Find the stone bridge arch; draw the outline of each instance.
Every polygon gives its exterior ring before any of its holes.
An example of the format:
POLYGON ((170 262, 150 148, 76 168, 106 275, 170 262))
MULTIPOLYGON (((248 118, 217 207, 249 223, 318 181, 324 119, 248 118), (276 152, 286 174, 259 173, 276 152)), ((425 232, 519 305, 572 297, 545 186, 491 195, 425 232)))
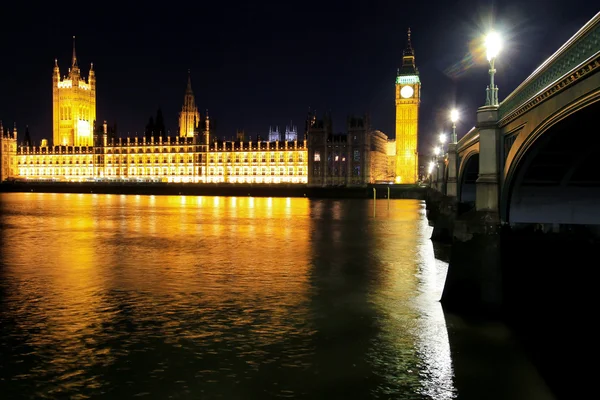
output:
POLYGON ((513 150, 506 166, 500 205, 500 210, 503 220, 510 223, 526 223, 592 225, 600 225, 600 124, 598 118, 600 114, 600 87, 596 90, 562 108, 539 123, 526 134, 517 148, 513 150))
POLYGON ((459 165, 458 178, 458 201, 462 203, 474 203, 476 194, 476 182, 479 172, 479 153, 478 149, 472 149, 463 156, 459 165))

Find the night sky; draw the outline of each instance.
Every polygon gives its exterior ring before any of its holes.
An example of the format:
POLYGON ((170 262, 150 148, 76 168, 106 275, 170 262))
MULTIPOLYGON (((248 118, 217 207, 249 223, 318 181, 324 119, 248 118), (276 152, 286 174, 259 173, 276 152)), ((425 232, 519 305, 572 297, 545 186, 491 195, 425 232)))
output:
POLYGON ((279 125, 281 131, 291 121, 303 132, 307 110, 332 111, 335 131, 344 131, 346 115, 370 113, 373 127, 394 137, 394 80, 406 42, 406 30, 411 27, 414 49, 422 83, 422 99, 420 115, 420 152, 429 152, 438 133, 451 130, 447 112, 455 103, 463 115, 457 130, 460 137, 474 125, 476 108, 484 104, 489 69, 477 42, 491 24, 506 37, 505 48, 497 61, 497 80, 501 100, 600 10, 595 1, 515 0, 491 1, 306 1, 298 2, 194 2, 184 7, 178 2, 147 2, 142 6, 111 9, 98 3, 85 2, 75 7, 70 3, 46 10, 4 5, 0 40, 1 58, 0 118, 6 127, 17 123, 21 138, 27 124, 34 141, 51 137, 51 76, 55 57, 64 76, 70 64, 73 34, 76 38, 79 65, 86 78, 92 61, 97 75, 97 118, 117 123, 120 136, 142 134, 148 120, 161 106, 168 130, 175 136, 189 68, 197 103, 202 114, 206 108, 217 124, 219 137, 232 138, 237 129, 245 129, 246 134, 267 136, 269 126, 279 125))

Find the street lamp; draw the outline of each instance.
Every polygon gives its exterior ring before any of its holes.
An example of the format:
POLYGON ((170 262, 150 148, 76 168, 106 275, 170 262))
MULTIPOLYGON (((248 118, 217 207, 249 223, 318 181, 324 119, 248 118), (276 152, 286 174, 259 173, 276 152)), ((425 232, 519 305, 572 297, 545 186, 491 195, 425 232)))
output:
POLYGON ((428 169, 428 175, 431 175, 435 167, 435 162, 431 161, 429 164, 428 169))
POLYGON ((490 84, 486 90, 486 106, 498 106, 498 89, 494 82, 495 66, 495 60, 497 56, 501 49, 502 45, 500 36, 495 32, 490 32, 485 39, 485 43, 487 59, 490 64, 490 68, 489 72, 490 76, 490 84))
POLYGON ((440 147, 437 147, 437 145, 434 149, 434 154, 436 158, 436 160, 439 155, 440 155, 441 151, 440 147))
POLYGON ((441 151, 443 154, 444 150, 444 146, 447 140, 447 138, 446 134, 442 133, 439 136, 439 140, 441 144, 441 151))
POLYGON ((428 175, 430 187, 432 185, 433 181, 433 172, 436 166, 436 164, 434 161, 430 161, 428 168, 428 175))
POLYGON ((454 109, 452 109, 450 113, 450 119, 452 123, 452 130, 453 128, 452 134, 451 143, 455 144, 457 143, 456 126, 456 122, 458 121, 459 115, 458 110, 454 109))

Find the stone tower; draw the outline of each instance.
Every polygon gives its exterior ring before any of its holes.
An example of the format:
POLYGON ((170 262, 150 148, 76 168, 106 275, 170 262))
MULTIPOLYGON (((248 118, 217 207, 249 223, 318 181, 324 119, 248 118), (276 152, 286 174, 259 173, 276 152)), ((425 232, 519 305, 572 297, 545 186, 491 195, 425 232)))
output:
POLYGON ((2 121, 0 121, 0 182, 4 181, 17 175, 17 167, 16 163, 17 159, 16 155, 17 147, 17 133, 16 124, 12 133, 8 130, 3 129, 2 121))
POLYGON ((73 46, 72 63, 67 75, 61 79, 58 63, 56 59, 53 74, 53 144, 67 146, 93 146, 93 125, 96 118, 96 80, 92 63, 87 81, 81 75, 75 51, 75 37, 73 37, 73 46))
POLYGON ((420 94, 421 84, 418 70, 415 64, 415 57, 411 42, 411 32, 408 28, 408 37, 407 46, 403 53, 403 57, 402 66, 398 70, 395 87, 395 95, 396 117, 395 129, 396 139, 396 165, 395 182, 403 184, 412 184, 417 182, 418 178, 418 115, 420 100, 420 94))
POLYGON ((191 85, 191 79, 190 72, 188 69, 188 81, 183 103, 182 110, 179 117, 179 133, 180 137, 193 137, 197 127, 201 123, 200 117, 191 85))

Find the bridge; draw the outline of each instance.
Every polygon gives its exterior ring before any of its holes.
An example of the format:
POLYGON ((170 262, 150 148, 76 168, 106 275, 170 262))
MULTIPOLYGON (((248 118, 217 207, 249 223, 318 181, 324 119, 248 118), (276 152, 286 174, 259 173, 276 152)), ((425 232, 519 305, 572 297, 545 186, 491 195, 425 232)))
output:
MULTIPOLYGON (((600 13, 598 13, 502 101, 477 109, 477 125, 456 142, 449 144, 447 153, 435 169, 427 202, 428 216, 433 227, 432 240, 451 242, 449 266, 441 302, 446 311, 458 314, 476 314, 483 317, 498 316, 514 328, 550 383, 577 381, 579 372, 565 371, 564 365, 579 365, 577 358, 587 354, 586 346, 594 340, 586 337, 585 315, 596 315, 596 284, 589 274, 599 259, 600 237, 600 31, 600 13)), ((572 387, 554 387, 566 397, 572 397, 572 387)))
POLYGON ((600 160, 600 73, 600 13, 598 13, 497 106, 484 106, 477 111, 477 126, 464 135, 455 145, 450 143, 440 178, 436 183, 438 190, 462 203, 472 203, 478 211, 492 213, 502 223, 596 224, 600 224, 600 175, 597 171, 600 160))
POLYGON ((447 240, 452 242, 452 253, 442 301, 448 308, 457 310, 478 309, 487 312, 505 312, 507 307, 516 312, 533 296, 550 297, 552 291, 564 284, 566 278, 552 271, 566 267, 556 264, 558 259, 564 259, 566 264, 588 251, 597 260, 597 255, 584 245, 600 236, 600 82, 600 13, 598 13, 502 101, 480 107, 477 111, 477 124, 458 141, 449 144, 447 153, 439 163, 431 183, 433 189, 428 200, 429 217, 434 228, 431 240, 447 240))

